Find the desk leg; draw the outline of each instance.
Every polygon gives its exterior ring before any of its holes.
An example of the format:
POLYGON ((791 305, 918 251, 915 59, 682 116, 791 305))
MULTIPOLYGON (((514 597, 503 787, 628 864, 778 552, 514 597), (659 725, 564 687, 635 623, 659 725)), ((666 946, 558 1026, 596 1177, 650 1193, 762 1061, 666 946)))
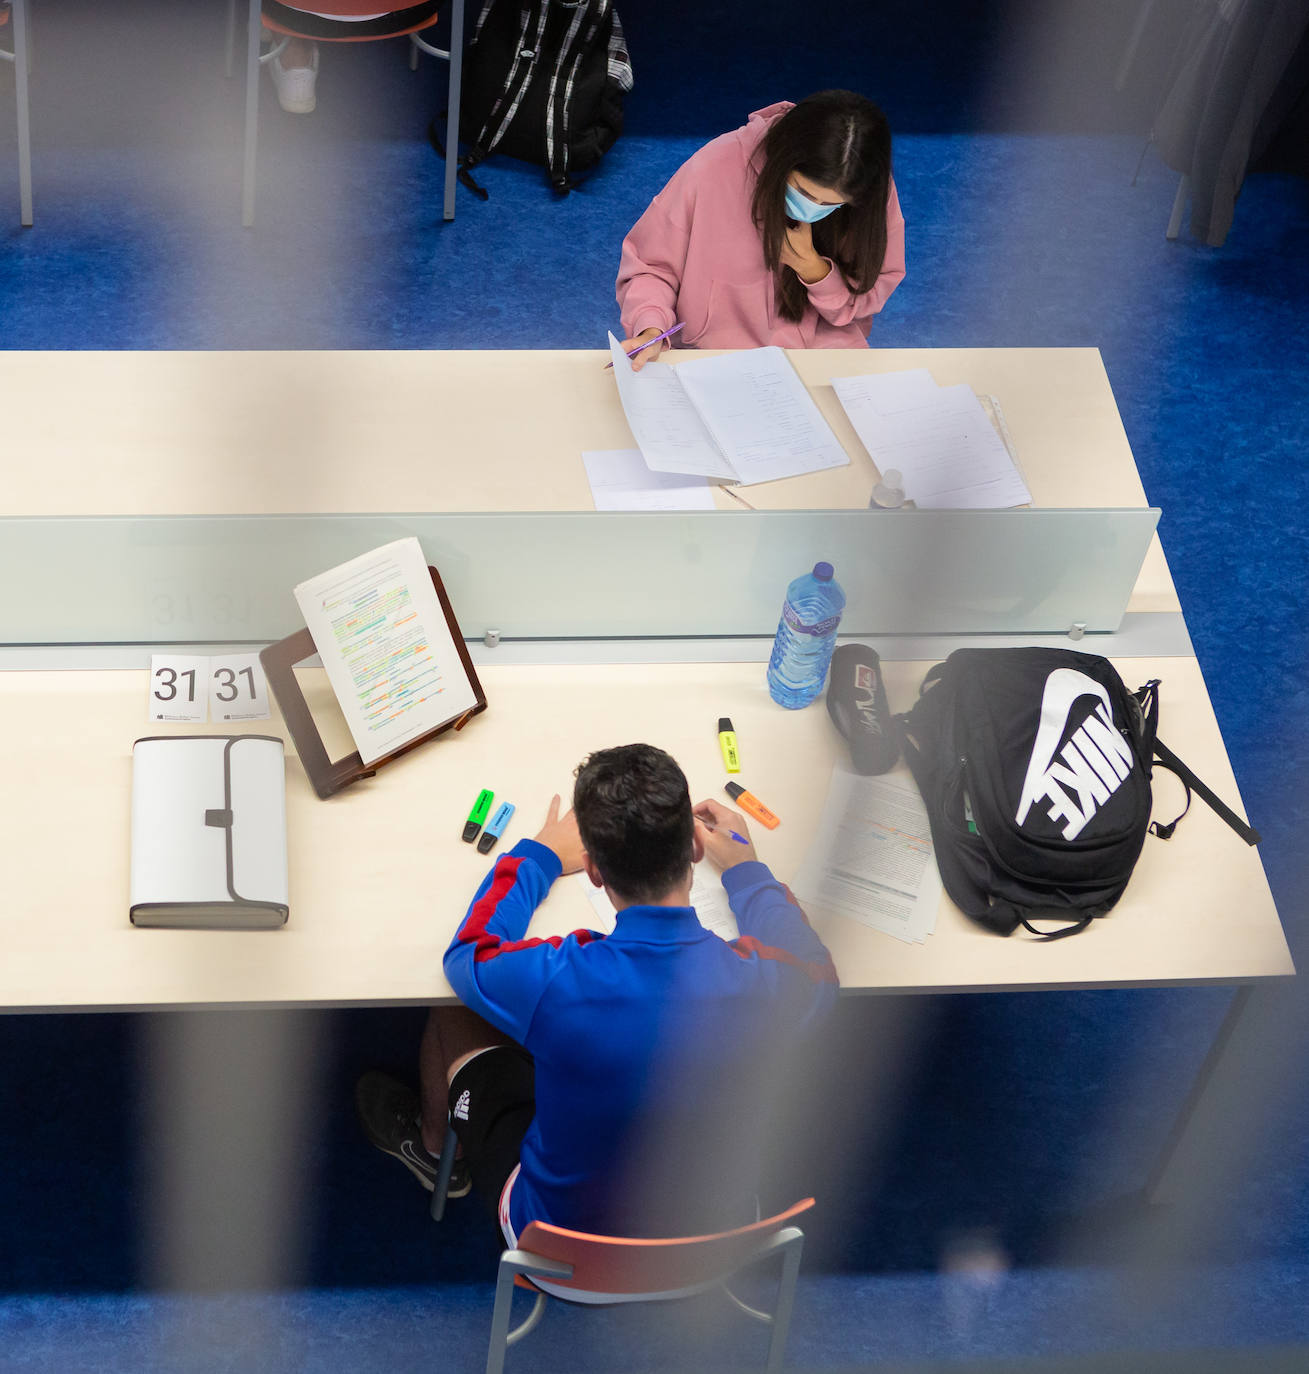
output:
POLYGON ((253 227, 255 208, 255 184, 258 113, 261 74, 259 52, 262 23, 261 0, 250 0, 247 42, 247 76, 243 184, 243 227, 253 227))
POLYGON ((27 0, 13 0, 11 12, 14 29, 14 62, 16 93, 20 191, 20 222, 23 227, 31 227, 33 223, 33 207, 29 93, 30 47, 28 24, 27 0))
POLYGON ((458 138, 463 50, 464 0, 451 0, 451 26, 448 101, 443 218, 448 222, 455 218, 456 179, 458 158, 458 138))
POLYGON ((1230 1092, 1223 1092, 1221 1079, 1230 1079, 1234 1063, 1228 1059, 1230 1049, 1254 990, 1250 984, 1238 987, 1213 1043, 1177 1116, 1145 1187, 1145 1199, 1151 1205, 1176 1201, 1188 1192, 1187 1183, 1213 1163, 1216 1137, 1221 1134, 1213 1129, 1215 1119, 1230 1109, 1230 1092))

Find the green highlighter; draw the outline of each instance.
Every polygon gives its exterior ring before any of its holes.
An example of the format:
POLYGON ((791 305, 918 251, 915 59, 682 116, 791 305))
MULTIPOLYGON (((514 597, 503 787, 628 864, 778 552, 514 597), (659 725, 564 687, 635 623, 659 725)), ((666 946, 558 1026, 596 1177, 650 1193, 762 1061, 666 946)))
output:
POLYGON ((472 843, 477 839, 478 834, 486 820, 490 810, 494 795, 490 789, 483 789, 479 794, 463 829, 462 838, 465 842, 472 843))

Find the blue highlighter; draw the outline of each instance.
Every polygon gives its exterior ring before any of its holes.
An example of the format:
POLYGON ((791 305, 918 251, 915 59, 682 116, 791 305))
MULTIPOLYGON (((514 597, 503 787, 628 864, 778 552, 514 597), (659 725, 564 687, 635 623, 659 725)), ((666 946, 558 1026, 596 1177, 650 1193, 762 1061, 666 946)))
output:
POLYGON ((514 804, 502 803, 484 829, 477 845, 478 852, 482 854, 489 853, 503 833, 515 811, 514 804))

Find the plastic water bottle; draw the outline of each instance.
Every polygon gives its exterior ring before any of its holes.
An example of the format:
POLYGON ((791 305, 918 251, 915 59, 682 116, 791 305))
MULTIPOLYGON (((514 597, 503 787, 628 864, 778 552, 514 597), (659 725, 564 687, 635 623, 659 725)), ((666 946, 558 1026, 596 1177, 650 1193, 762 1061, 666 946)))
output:
POLYGON ((789 584, 767 671, 769 691, 774 701, 789 709, 803 708, 816 699, 823 690, 845 601, 845 593, 834 579, 832 564, 819 561, 811 573, 797 578, 789 584))

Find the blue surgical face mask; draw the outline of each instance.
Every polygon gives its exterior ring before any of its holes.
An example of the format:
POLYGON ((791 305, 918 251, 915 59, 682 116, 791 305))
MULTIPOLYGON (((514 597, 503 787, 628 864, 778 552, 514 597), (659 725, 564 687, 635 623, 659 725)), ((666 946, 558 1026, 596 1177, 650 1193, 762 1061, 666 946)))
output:
POLYGON ((786 215, 793 220, 813 223, 823 219, 839 208, 840 204, 824 205, 813 200, 788 183, 785 192, 786 215))

